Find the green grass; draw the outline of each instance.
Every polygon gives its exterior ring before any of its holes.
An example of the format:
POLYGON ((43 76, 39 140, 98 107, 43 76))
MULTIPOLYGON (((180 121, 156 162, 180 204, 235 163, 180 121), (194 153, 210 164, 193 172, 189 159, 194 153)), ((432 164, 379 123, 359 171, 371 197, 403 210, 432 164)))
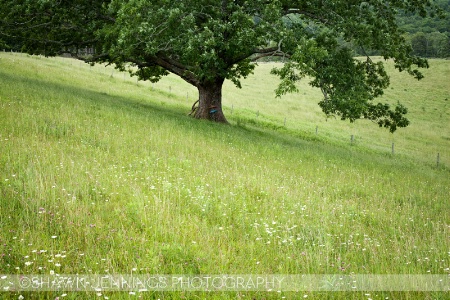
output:
MULTIPOLYGON (((272 64, 262 64, 243 84, 242 91, 226 84, 224 91, 225 112, 232 125, 226 126, 192 119, 186 115, 196 98, 196 90, 172 75, 155 84, 141 82, 103 66, 91 67, 70 59, 31 57, 19 54, 0 53, 0 274, 11 274, 127 274, 137 272, 143 274, 449 274, 450 258, 449 226, 450 160, 449 61, 433 60, 424 80, 418 83, 404 74, 393 74, 392 87, 386 93, 387 101, 400 101, 410 108, 411 126, 392 135, 363 120, 352 124, 333 119, 325 120, 317 105, 321 95, 303 83, 300 94, 274 99, 275 80, 269 73, 272 64), (436 166, 436 154, 440 152, 440 167, 436 166), (395 145, 395 155, 391 154, 392 141, 395 145), (350 135, 356 136, 350 145, 350 135)), ((4 292, 0 297, 16 300, 20 294, 29 299, 89 299, 93 297, 115 299, 197 299, 201 298, 234 299, 293 299, 308 295, 308 299, 445 299, 446 293, 404 292, 347 292, 323 293, 306 291, 301 293, 254 292, 204 293, 196 292, 106 293, 100 296, 70 292, 63 298, 60 293, 4 292)))

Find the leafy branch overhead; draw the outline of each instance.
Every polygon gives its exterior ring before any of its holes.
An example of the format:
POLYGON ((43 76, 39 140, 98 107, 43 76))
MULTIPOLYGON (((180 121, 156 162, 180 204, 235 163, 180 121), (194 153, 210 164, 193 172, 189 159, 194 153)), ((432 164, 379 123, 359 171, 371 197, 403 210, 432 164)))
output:
POLYGON ((174 73, 199 89, 198 109, 194 117, 226 122, 222 109, 222 85, 226 78, 241 88, 240 79, 251 74, 255 66, 254 61, 269 57, 282 56, 287 62, 272 72, 280 77, 280 84, 276 92, 277 96, 297 90, 296 82, 307 76, 312 78, 311 85, 322 90, 324 97, 319 104, 324 113, 353 121, 362 118, 370 119, 393 132, 399 127, 406 127, 409 123, 405 116, 407 110, 400 104, 393 108, 386 104, 374 103, 375 98, 381 96, 389 83, 389 78, 381 62, 373 62, 368 55, 366 59, 354 59, 349 45, 360 47, 363 51, 376 50, 386 59, 393 59, 398 70, 407 72, 419 80, 423 77, 418 68, 428 67, 427 61, 413 55, 396 22, 399 12, 414 13, 424 16, 430 13, 441 13, 429 0, 373 0, 369 1, 341 0, 302 1, 296 0, 256 0, 252 1, 236 0, 211 1, 207 0, 182 0, 178 1, 158 0, 62 1, 0 0, 2 7, 0 14, 0 42, 33 54, 56 55, 67 53, 91 63, 110 63, 123 70, 127 69, 141 79, 155 81, 170 73, 174 73), (94 49, 93 53, 86 53, 83 49, 94 49))

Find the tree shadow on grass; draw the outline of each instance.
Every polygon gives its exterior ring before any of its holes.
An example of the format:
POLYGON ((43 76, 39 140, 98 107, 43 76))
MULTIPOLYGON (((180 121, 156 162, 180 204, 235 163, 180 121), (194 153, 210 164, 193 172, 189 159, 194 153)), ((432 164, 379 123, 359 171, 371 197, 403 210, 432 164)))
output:
MULTIPOLYGON (((281 126, 275 128, 266 122, 249 119, 238 119, 237 122, 231 119, 233 125, 226 125, 203 120, 199 120, 188 116, 189 108, 185 106, 168 103, 160 100, 152 100, 124 97, 110 94, 104 91, 96 91, 89 88, 56 82, 9 73, 0 70, 0 81, 12 85, 20 83, 29 87, 30 93, 35 89, 44 87, 50 92, 62 95, 66 94, 77 95, 78 101, 85 101, 86 105, 94 105, 98 108, 115 109, 152 119, 154 124, 155 119, 159 122, 170 122, 170 126, 179 128, 179 130, 187 131, 200 139, 210 137, 216 143, 228 143, 238 141, 243 144, 255 144, 272 150, 276 149, 282 156, 284 151, 302 152, 305 156, 315 160, 330 159, 355 164, 390 164, 395 163, 396 159, 388 157, 384 154, 368 150, 361 151, 343 144, 333 144, 322 138, 315 137, 312 133, 302 132, 292 132, 281 126), (371 162, 367 160, 367 155, 371 155, 371 162)), ((168 95, 154 90, 149 92, 149 98, 157 99, 161 97, 163 101, 168 95)))
MULTIPOLYGON (((65 94, 76 95, 81 100, 85 101, 87 105, 95 105, 117 109, 138 110, 143 113, 149 114, 153 117, 161 116, 162 118, 171 119, 176 119, 186 117, 187 113, 182 112, 182 107, 176 107, 172 105, 158 104, 142 99, 127 98, 111 94, 105 91, 97 91, 84 87, 61 83, 13 74, 4 72, 0 68, 0 82, 4 82, 6 84, 16 85, 20 83, 29 87, 30 94, 37 89, 41 89, 44 87, 50 93, 61 94, 62 98, 65 94)), ((155 92, 148 92, 150 93, 155 94, 155 92)))

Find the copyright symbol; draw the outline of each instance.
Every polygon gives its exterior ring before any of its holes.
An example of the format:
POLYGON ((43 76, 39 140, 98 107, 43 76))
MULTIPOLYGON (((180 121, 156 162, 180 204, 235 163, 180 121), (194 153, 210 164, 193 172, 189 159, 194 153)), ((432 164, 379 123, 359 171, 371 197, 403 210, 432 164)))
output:
POLYGON ((33 282, 29 279, 31 278, 25 277, 21 277, 19 280, 19 282, 20 288, 25 289, 27 289, 31 287, 32 283, 33 282))

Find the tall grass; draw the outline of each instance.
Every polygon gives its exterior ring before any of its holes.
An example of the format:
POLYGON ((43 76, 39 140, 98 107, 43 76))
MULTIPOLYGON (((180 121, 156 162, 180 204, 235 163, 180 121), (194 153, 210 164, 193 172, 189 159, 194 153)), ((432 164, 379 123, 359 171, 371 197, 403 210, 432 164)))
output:
MULTIPOLYGON (((244 81, 242 91, 226 85, 224 95, 232 127, 195 120, 185 116, 195 98, 195 90, 172 76, 156 84, 141 82, 103 66, 91 67, 69 59, 32 57, 18 54, 1 53, 0 60, 0 274, 123 274, 134 272, 145 274, 449 274, 449 209, 450 179, 448 166, 449 132, 448 90, 444 81, 436 80, 448 74, 449 62, 442 61, 427 75, 435 79, 423 82, 400 86, 393 79, 393 89, 386 94, 387 99, 401 98, 410 108, 412 125, 393 136, 362 121, 354 124, 324 119, 316 107, 317 92, 305 86, 301 95, 272 99, 268 91, 274 87, 273 78, 267 73, 271 65, 258 66, 255 75, 244 81), (433 156, 439 150, 442 164, 437 169, 433 156), (396 142, 396 154, 389 153, 392 140, 396 142), (357 135, 356 143, 350 146, 350 134, 357 135)), ((248 299, 297 298, 386 299, 445 298, 446 293, 392 292, 362 293, 322 293, 305 291, 299 294, 274 292, 224 293, 174 292, 85 294, 69 292, 63 297, 70 299, 186 298, 248 299)), ((0 294, 4 298, 48 299, 63 298, 61 293, 9 293, 0 294)))

